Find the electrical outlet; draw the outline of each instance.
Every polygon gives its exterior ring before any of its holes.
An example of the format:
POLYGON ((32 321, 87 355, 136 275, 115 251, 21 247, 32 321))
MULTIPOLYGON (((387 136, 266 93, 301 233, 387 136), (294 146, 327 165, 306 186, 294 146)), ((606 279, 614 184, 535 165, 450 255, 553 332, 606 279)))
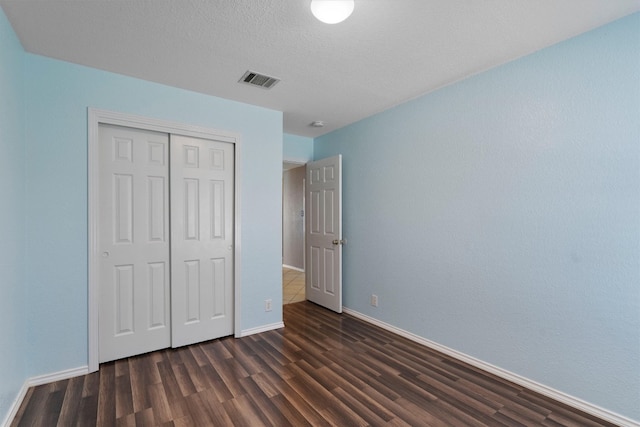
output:
POLYGON ((272 301, 271 299, 267 299, 266 301, 265 299, 265 311, 267 312, 272 311, 272 301))
POLYGON ((377 307, 378 307, 378 296, 374 294, 371 295, 370 303, 372 306, 377 307))

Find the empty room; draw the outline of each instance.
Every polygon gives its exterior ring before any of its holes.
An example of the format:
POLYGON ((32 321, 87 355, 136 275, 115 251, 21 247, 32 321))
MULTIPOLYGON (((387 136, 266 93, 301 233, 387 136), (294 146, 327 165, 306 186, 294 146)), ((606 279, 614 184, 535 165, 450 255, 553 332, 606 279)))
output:
POLYGON ((335 425, 340 426, 640 426, 640 0, 267 0, 46 0, 0 0, 0 426, 225 426, 335 425))

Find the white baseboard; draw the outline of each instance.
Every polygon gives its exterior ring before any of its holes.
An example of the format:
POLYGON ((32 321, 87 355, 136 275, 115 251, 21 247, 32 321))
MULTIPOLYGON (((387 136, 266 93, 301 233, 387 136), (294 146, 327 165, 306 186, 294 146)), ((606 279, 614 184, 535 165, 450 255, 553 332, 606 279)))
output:
POLYGON ((640 427, 640 422, 636 421, 552 388, 470 356, 419 336, 351 309, 343 307, 343 312, 420 344, 490 373, 548 397, 606 421, 622 426, 635 427, 640 427))
POLYGON ((284 327, 284 323, 282 322, 276 322, 276 323, 265 325, 259 327, 242 330, 239 337, 243 337, 251 335, 269 331, 282 328, 284 327))
POLYGON ((49 374, 47 374, 29 378, 26 383, 28 387, 36 386, 53 382, 67 379, 79 376, 88 374, 89 372, 88 366, 81 366, 83 367, 74 368, 49 374))
POLYGON ((3 427, 9 427, 16 415, 26 395, 29 388, 32 387, 57 381, 71 378, 82 375, 85 375, 89 373, 88 366, 81 367, 65 370, 54 373, 37 376, 29 378, 25 381, 17 395, 5 419, 1 425, 3 427))
POLYGON ((282 264, 283 268, 285 268, 301 272, 305 272, 306 271, 302 268, 300 268, 292 266, 286 264, 282 264))

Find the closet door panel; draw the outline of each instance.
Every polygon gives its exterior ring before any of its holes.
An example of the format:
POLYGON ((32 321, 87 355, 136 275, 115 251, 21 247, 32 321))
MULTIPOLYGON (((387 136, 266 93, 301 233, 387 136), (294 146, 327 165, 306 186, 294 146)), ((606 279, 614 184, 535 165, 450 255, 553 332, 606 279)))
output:
POLYGON ((233 334, 233 267, 234 145, 224 142, 171 135, 171 250, 172 346, 176 347, 233 334))
POLYGON ((169 308, 169 224, 167 217, 169 207, 168 168, 169 138, 167 134, 108 125, 99 125, 99 164, 100 200, 98 242, 100 252, 99 279, 99 363, 156 350, 170 346, 169 308))

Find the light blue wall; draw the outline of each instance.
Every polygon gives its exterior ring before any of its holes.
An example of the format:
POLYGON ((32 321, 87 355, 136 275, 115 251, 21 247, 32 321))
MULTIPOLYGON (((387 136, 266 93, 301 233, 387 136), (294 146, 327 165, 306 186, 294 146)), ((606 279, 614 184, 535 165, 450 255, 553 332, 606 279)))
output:
POLYGON ((33 55, 25 54, 26 103, 27 189, 27 271, 29 310, 28 362, 30 376, 87 365, 87 106, 237 132, 242 136, 240 175, 241 187, 242 315, 241 330, 281 322, 281 311, 264 312, 264 299, 272 298, 275 308, 281 305, 281 219, 282 113, 257 107, 190 92, 33 55))
POLYGON ((315 159, 341 153, 344 157, 344 231, 349 243, 344 248, 344 304, 350 308, 633 419, 640 420, 640 13, 440 90, 314 140, 315 159), (368 305, 371 293, 379 295, 379 309, 368 305))
POLYGON ((23 362, 25 356, 27 315, 25 311, 25 247, 24 243, 25 223, 25 197, 24 193, 25 163, 24 136, 23 69, 22 64, 23 50, 4 14, 0 8, 0 258, 0 424, 6 416, 26 377, 26 368, 23 362))
POLYGON ((283 147, 283 152, 284 160, 299 163, 305 163, 313 159, 313 139, 311 138, 288 134, 284 134, 283 147))

